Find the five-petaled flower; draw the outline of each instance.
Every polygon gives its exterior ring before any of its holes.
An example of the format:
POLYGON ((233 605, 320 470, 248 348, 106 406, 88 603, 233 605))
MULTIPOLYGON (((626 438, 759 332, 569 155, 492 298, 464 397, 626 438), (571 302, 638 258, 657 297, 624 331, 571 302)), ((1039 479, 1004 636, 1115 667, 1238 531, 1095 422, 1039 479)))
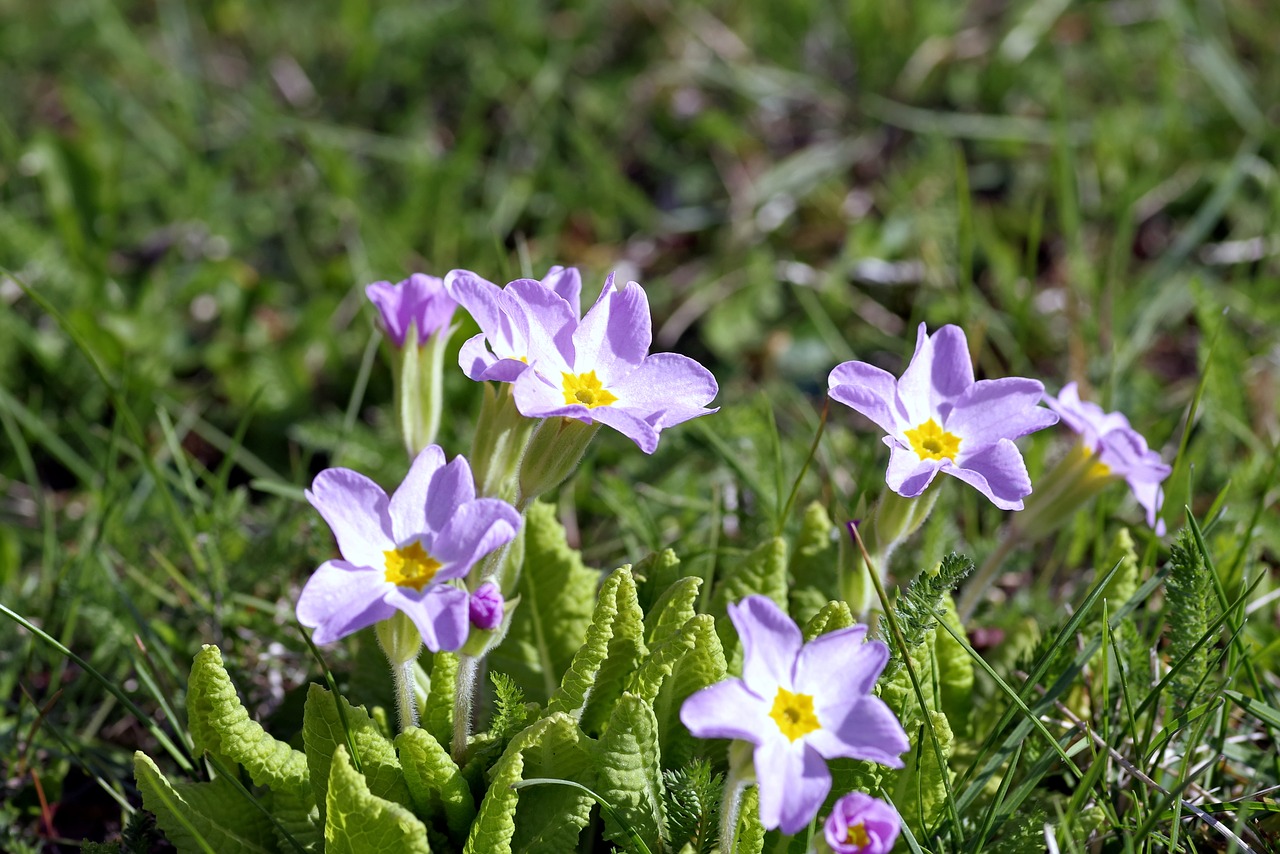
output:
POLYGON ((532 418, 567 417, 589 424, 604 423, 629 436, 646 454, 655 451, 660 430, 717 410, 706 407, 719 391, 714 376, 696 361, 674 353, 650 354, 651 318, 645 291, 633 281, 618 289, 611 274, 596 302, 580 321, 577 314, 580 282, 575 271, 553 270, 543 282, 526 279, 513 281, 502 290, 467 271, 452 271, 446 281, 455 299, 474 316, 483 331, 463 346, 459 362, 470 379, 514 382, 514 400, 521 415, 532 418))
POLYGON ((824 825, 825 839, 833 854, 888 854, 893 848, 901 827, 901 820, 895 809, 885 802, 860 791, 853 791, 838 799, 824 825))
POLYGON ((1073 381, 1064 386, 1056 398, 1046 394, 1044 400, 1061 418, 1064 423, 1079 435, 1082 452, 1092 460, 1088 474, 1089 478, 1106 482, 1122 479, 1127 482, 1140 505, 1145 509, 1147 522, 1161 536, 1165 531, 1164 522, 1156 518, 1163 502, 1162 482, 1171 474, 1171 467, 1163 462, 1158 452, 1149 449, 1146 440, 1130 426, 1128 419, 1120 412, 1106 412, 1097 404, 1080 399, 1077 384, 1073 381))
POLYGON ((885 482, 894 491, 907 498, 919 496, 941 470, 974 486, 1001 509, 1020 510, 1032 488, 1023 459, 1012 440, 1056 423, 1059 416, 1039 405, 1044 389, 1039 381, 1019 377, 975 381, 964 331, 953 325, 944 326, 930 337, 921 323, 914 357, 900 379, 865 362, 851 361, 837 366, 829 376, 830 397, 869 418, 888 434, 883 441, 892 449, 885 482))
POLYGON ((457 305, 445 288, 444 279, 414 272, 409 278, 394 285, 386 281, 375 282, 366 286, 366 295, 378 309, 382 324, 388 336, 396 347, 404 347, 411 326, 415 328, 418 346, 423 345, 431 334, 440 329, 447 329, 457 305))
POLYGON ((418 455, 401 485, 390 498, 372 480, 350 469, 332 468, 319 472, 306 496, 334 532, 342 559, 325 561, 306 583, 296 607, 300 623, 313 629, 316 643, 331 642, 402 611, 413 620, 429 650, 458 650, 469 635, 469 595, 450 581, 462 578, 481 557, 513 539, 520 520, 515 508, 497 499, 476 499, 471 469, 461 455, 447 464, 441 447, 431 444, 418 455))
POLYGON ((880 641, 865 641, 866 627, 861 625, 825 634, 805 645, 798 625, 768 598, 755 594, 728 608, 744 647, 743 677, 714 684, 690 696, 681 708, 681 720, 697 737, 738 739, 754 744, 753 759, 759 793, 760 817, 764 827, 793 834, 814 818, 832 785, 825 759, 846 757, 873 761, 895 768, 903 767, 899 755, 910 748, 907 736, 890 708, 871 692, 888 658, 888 648, 880 641))

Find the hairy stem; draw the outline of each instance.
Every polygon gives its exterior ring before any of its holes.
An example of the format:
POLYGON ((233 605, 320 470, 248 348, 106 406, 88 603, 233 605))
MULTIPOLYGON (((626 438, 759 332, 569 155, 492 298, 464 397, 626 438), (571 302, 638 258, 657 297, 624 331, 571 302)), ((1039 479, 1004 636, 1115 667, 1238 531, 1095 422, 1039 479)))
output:
POLYGON ((417 727, 419 722, 414 684, 413 659, 402 663, 391 665, 399 727, 399 731, 403 732, 412 727, 417 727))
POLYGON ((454 728, 451 749, 452 759, 461 767, 465 762, 471 726, 478 672, 481 658, 464 654, 460 654, 459 658, 455 688, 453 724, 454 728))

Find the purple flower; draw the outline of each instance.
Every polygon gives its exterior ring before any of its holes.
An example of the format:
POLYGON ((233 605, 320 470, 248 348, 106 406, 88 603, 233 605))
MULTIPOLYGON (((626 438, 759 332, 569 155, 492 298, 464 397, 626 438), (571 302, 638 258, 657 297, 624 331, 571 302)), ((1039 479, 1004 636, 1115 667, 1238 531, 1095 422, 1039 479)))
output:
POLYGON ((899 833, 901 825, 900 817, 893 807, 881 800, 859 791, 853 791, 838 799, 824 825, 824 836, 834 854, 888 854, 892 849, 899 833))
POLYGON ((371 479, 349 469, 331 468, 318 474, 306 496, 332 529, 343 559, 324 562, 309 579, 298 600, 297 615, 303 625, 315 628, 313 640, 325 644, 392 616, 399 609, 412 619, 429 650, 458 650, 468 635, 469 599, 467 592, 447 582, 463 577, 480 558, 513 538, 520 518, 512 506, 497 499, 475 499, 473 478, 467 460, 460 455, 446 465, 442 448, 431 444, 416 457, 405 479, 390 498, 371 479))
POLYGON ((469 606, 469 617, 472 625, 482 630, 491 631, 497 628, 502 622, 504 614, 504 599, 497 585, 492 582, 485 582, 479 586, 475 592, 470 595, 469 606))
POLYGON ((1163 462, 1158 452, 1149 449, 1146 440, 1131 427, 1127 418, 1119 412, 1106 413, 1099 405, 1080 400, 1077 384, 1072 382, 1064 386, 1056 399, 1046 393, 1044 400, 1050 408, 1059 414, 1066 425, 1079 434, 1082 447, 1096 459, 1091 474, 1101 477, 1126 480, 1140 505, 1146 509, 1147 523, 1160 535, 1165 534, 1165 525, 1157 516, 1163 501, 1162 481, 1171 474, 1171 467, 1163 462))
POLYGON ((759 793, 760 817, 764 827, 794 834, 816 816, 832 784, 825 760, 846 757, 874 761, 897 769, 904 766, 898 755, 910 748, 907 736, 890 708, 871 693, 890 653, 881 641, 864 641, 866 627, 861 625, 823 635, 805 645, 796 623, 768 598, 753 594, 728 610, 744 646, 743 679, 727 679, 691 695, 681 708, 681 720, 696 737, 741 739, 754 745, 753 758, 759 793))
POLYGON ((1044 388, 1040 382, 1022 377, 975 381, 964 332, 958 326, 946 325, 930 337, 921 323, 915 353, 901 380, 864 362, 850 361, 837 366, 829 376, 829 395, 870 419, 888 434, 883 441, 892 449, 885 481, 892 490, 909 499, 922 494, 940 470, 971 484, 1003 510, 1020 510, 1032 487, 1021 455, 1012 440, 1058 422, 1057 415, 1039 405, 1044 388))
POLYGON ((482 331, 464 343, 459 353, 459 364, 468 378, 478 381, 512 382, 527 369, 532 358, 546 350, 554 348, 553 339, 568 334, 577 322, 582 278, 576 268, 552 267, 541 282, 530 279, 515 280, 504 289, 466 270, 453 270, 446 276, 445 285, 450 295, 472 315, 482 331))
POLYGON ((366 294, 378 309, 383 326, 387 334, 397 347, 403 347, 411 325, 416 327, 418 344, 422 345, 437 329, 447 328, 457 305, 445 290, 444 281, 438 278, 414 272, 409 278, 394 285, 385 281, 376 282, 366 286, 366 294))
POLYGON ((660 430, 718 410, 705 408, 719 390, 711 373, 693 359, 670 353, 649 354, 651 321, 646 295, 640 286, 632 281, 623 288, 615 288, 612 273, 595 304, 580 322, 564 327, 549 339, 552 346, 539 351, 514 384, 514 399, 521 414, 534 418, 568 417, 589 424, 603 422, 632 439, 646 454, 655 451, 660 430))

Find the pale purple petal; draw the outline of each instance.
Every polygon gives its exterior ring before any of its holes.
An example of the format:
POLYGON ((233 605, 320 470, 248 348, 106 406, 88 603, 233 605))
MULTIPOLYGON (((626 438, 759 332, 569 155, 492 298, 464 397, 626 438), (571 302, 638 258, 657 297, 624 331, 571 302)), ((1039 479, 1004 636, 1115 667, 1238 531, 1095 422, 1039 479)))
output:
POLYGON ((901 818, 893 807, 881 800, 859 791, 853 791, 837 800, 830 815, 824 825, 824 835, 833 854, 890 854, 901 829, 901 818), (860 824, 867 837, 867 845, 855 844, 849 840, 849 828, 860 824))
POLYGON ((580 296, 582 284, 581 275, 577 268, 571 267, 553 266, 542 280, 542 284, 557 294, 569 303, 575 321, 580 315, 580 296))
POLYGON ((990 445, 974 454, 966 454, 962 445, 960 458, 954 463, 944 461, 942 468, 944 472, 974 486, 998 507, 1005 510, 1022 510, 1024 498, 1032 492, 1032 486, 1022 456, 1011 440, 1001 439, 995 445, 990 445))
POLYGON ((590 411, 586 406, 578 403, 566 404, 563 388, 563 380, 560 376, 555 378, 558 382, 554 382, 536 370, 528 370, 519 376, 513 384, 513 396, 518 411, 527 418, 546 418, 556 416, 574 417, 587 422, 591 419, 582 417, 590 411))
POLYGON ((431 555, 443 564, 435 578, 441 581, 462 577, 483 556, 512 540, 520 523, 520 516, 511 505, 497 499, 483 498, 459 506, 433 540, 431 555))
POLYGON ((802 635, 796 623, 769 598, 759 594, 746 597, 740 603, 728 605, 728 614, 742 642, 744 652, 743 679, 748 689, 772 703, 779 686, 789 689, 793 688, 794 666, 802 645, 802 635))
POLYGON ((1163 488, 1159 483, 1141 482, 1131 482, 1130 487, 1139 504, 1145 509, 1147 524, 1152 527, 1157 536, 1163 536, 1166 532, 1166 526, 1163 520, 1157 518, 1163 503, 1163 488))
POLYGON ((472 625, 482 630, 491 631, 501 625, 503 619, 505 601, 497 584, 490 582, 485 582, 469 596, 469 618, 472 625))
POLYGON ((943 326, 931 336, 927 335, 925 323, 919 325, 916 352, 897 385, 899 398, 905 407, 911 424, 917 425, 934 416, 945 422, 955 400, 975 382, 965 334, 960 327, 952 325, 943 326))
POLYGON ((754 757, 758 788, 761 824, 766 829, 780 828, 783 834, 796 834, 815 818, 831 787, 831 776, 821 756, 802 741, 791 743, 784 736, 764 742, 755 748, 754 757))
POLYGON ((403 346, 411 325, 416 326, 419 344, 439 328, 447 328, 457 304, 449 297, 442 279, 415 272, 410 278, 395 285, 385 281, 372 283, 366 287, 366 294, 378 309, 384 329, 397 346, 403 346))
POLYGON ((868 418, 889 435, 898 435, 903 428, 915 426, 907 422, 907 415, 897 398, 897 382, 891 374, 864 362, 850 361, 839 365, 831 371, 828 380, 830 397, 868 418))
POLYGON ((397 546, 403 545, 407 540, 434 529, 428 524, 427 515, 428 500, 437 498, 431 488, 432 479, 444 464, 445 456, 443 450, 437 445, 429 445, 420 452, 414 460, 406 477, 392 495, 389 504, 389 513, 391 518, 393 539, 397 546))
POLYGON ((886 485, 895 492, 907 498, 913 498, 921 494, 931 483, 939 470, 942 462, 930 459, 922 459, 913 451, 886 437, 886 443, 891 449, 891 455, 886 474, 886 485))
POLYGON ((876 641, 864 642, 867 628, 864 624, 821 635, 803 646, 795 665, 795 690, 800 693, 827 696, 829 702, 847 702, 871 691, 888 658, 888 651, 884 644, 876 641))
POLYGON ((815 709, 822 727, 806 735, 805 741, 827 759, 842 757, 872 761, 894 768, 904 767, 899 755, 910 749, 908 737, 891 709, 878 697, 863 695, 854 702, 830 703, 823 696, 820 709, 815 701, 815 709))
POLYGON ((457 509, 475 499, 474 479, 468 461, 460 454, 447 464, 434 472, 427 492, 425 509, 426 529, 438 535, 443 531, 457 509))
POLYGON ((573 334, 573 344, 576 357, 574 372, 581 373, 593 370, 607 389, 642 364, 651 343, 651 319, 646 294, 638 284, 630 281, 623 289, 616 289, 611 273, 600 296, 573 334))
MULTIPOLYGON (((526 355, 527 342, 522 331, 515 328, 503 308, 502 289, 469 271, 453 270, 446 276, 445 283, 449 293, 455 301, 470 313, 476 321, 493 356, 502 360, 517 360, 526 355)), ((469 366, 460 359, 460 363, 465 372, 469 366)), ((474 356, 474 347, 468 354, 474 356)), ((478 379, 469 373, 469 378, 478 379)))
POLYGON ((675 353, 657 353, 645 357, 639 367, 606 388, 619 399, 612 407, 624 408, 658 428, 662 429, 714 411, 703 408, 718 394, 718 385, 713 375, 695 360, 675 353))
POLYGON ((387 601, 410 617, 422 636, 424 645, 433 652, 458 650, 465 642, 469 631, 469 619, 468 594, 452 585, 431 583, 420 593, 409 588, 395 587, 387 595, 387 601))
POLYGON ((768 711, 765 701, 749 691, 740 679, 728 679, 702 689, 690 695, 684 702, 680 711, 680 719, 693 735, 700 738, 714 738, 737 739, 759 744, 769 731, 778 732, 777 726, 768 717, 768 711))
POLYGON ((978 381, 968 388, 955 402, 954 408, 945 421, 944 429, 962 438, 961 450, 973 449, 994 443, 1001 439, 1014 439, 1057 423, 1058 417, 1054 412, 1039 405, 1043 395, 1043 385, 1035 380, 1012 377, 978 381))
POLYGON ((384 491, 370 479, 352 470, 343 468, 331 468, 320 472, 304 496, 320 512, 336 538, 340 552, 347 561, 360 566, 383 567, 385 560, 383 552, 396 548, 391 535, 393 528, 388 508, 388 499, 384 491))
POLYGON ((493 354, 487 345, 485 335, 480 333, 467 340, 462 346, 459 353, 459 365, 467 377, 475 381, 487 381, 512 382, 528 369, 528 364, 513 358, 499 358, 493 354))
POLYGON ((523 356, 529 364, 540 365, 547 373, 566 370, 572 364, 573 348, 572 337, 579 318, 565 299, 536 280, 521 279, 510 282, 503 290, 501 303, 515 327, 524 333, 527 351, 516 356, 523 356))
POLYGON ((1081 400, 1078 393, 1078 386, 1074 381, 1064 386, 1056 399, 1046 393, 1044 399, 1047 405, 1061 416, 1063 422, 1075 432, 1081 435, 1087 448, 1094 449, 1100 437, 1113 430, 1130 428, 1127 418, 1120 412, 1107 413, 1095 403, 1081 400))
POLYGON ((645 454, 652 454, 657 446, 659 429, 632 412, 616 405, 609 405, 587 410, 584 406, 586 418, 578 418, 589 423, 597 422, 608 425, 630 438, 645 454))
POLYGON ((329 643, 391 616, 395 609, 383 600, 391 588, 382 571, 354 565, 345 561, 327 561, 314 572, 302 590, 296 608, 298 620, 303 625, 315 629, 312 638, 318 644, 329 643))

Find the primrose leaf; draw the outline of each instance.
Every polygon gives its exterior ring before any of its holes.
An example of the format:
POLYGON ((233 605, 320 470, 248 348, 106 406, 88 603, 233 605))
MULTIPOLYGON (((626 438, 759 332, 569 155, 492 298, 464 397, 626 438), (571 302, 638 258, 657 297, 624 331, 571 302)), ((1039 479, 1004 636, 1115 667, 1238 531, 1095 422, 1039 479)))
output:
POLYGON ((826 605, 835 586, 838 561, 838 542, 835 538, 836 528, 822 502, 814 501, 806 507, 790 567, 789 605, 792 614, 800 624, 808 621, 826 605))
POLYGON ((442 651, 433 654, 429 685, 429 692, 422 711, 422 726, 442 745, 450 745, 453 735, 453 721, 456 681, 459 659, 456 653, 442 651))
POLYGON ((382 799, 371 792, 365 776, 355 770, 351 763, 345 745, 338 744, 332 756, 326 796, 325 854, 365 854, 378 851, 395 852, 399 854, 430 854, 426 828, 405 806, 382 799))
POLYGON ((138 750, 134 757, 134 771, 144 808, 156 816, 157 823, 171 843, 181 852, 204 852, 208 854, 268 854, 276 851, 274 828, 267 816, 252 806, 230 781, 221 778, 208 783, 170 782, 148 756, 138 750))
POLYGON ((651 553, 642 559, 633 566, 633 574, 637 580, 640 602, 646 614, 656 610, 656 600, 662 591, 666 591, 675 583, 682 578, 680 570, 680 560, 672 549, 666 549, 660 552, 651 553))
POLYGON ((579 832, 588 823, 594 802, 592 798, 574 789, 561 786, 540 786, 517 790, 511 786, 522 779, 545 778, 572 780, 590 788, 595 787, 594 761, 575 722, 568 715, 557 713, 535 722, 513 738, 491 771, 490 783, 467 841, 463 854, 508 854, 512 852, 558 854, 576 849, 579 832))
POLYGON ((625 565, 608 576, 601 588, 592 620, 582 647, 577 651, 548 707, 548 713, 563 712, 580 719, 583 732, 598 733, 608 720, 613 704, 622 693, 624 680, 637 668, 647 653, 643 639, 643 621, 630 568, 625 565))
POLYGON ((695 576, 685 576, 672 583, 657 599, 645 616, 645 639, 650 648, 660 645, 696 614, 696 607, 703 580, 695 576))
POLYGON ((510 675, 531 699, 544 703, 554 694, 563 674, 577 651, 583 644, 592 616, 600 575, 583 564, 580 553, 568 547, 564 529, 556 519, 554 506, 536 501, 528 509, 525 520, 525 559, 517 590, 521 601, 513 612, 507 637, 489 656, 490 669, 510 675))
POLYGON ((812 616, 805 627, 803 640, 807 643, 824 634, 853 626, 856 622, 847 603, 840 601, 830 601, 812 616))
MULTIPOLYGON (((663 803, 663 790, 656 717, 651 707, 635 694, 624 693, 616 703, 607 729, 600 739, 597 747, 599 787, 598 793, 614 807, 622 820, 642 838, 651 851, 659 851, 661 839, 667 835, 663 803)), ((605 813, 605 838, 621 845, 627 841, 628 834, 605 813)))
POLYGON ((787 606, 787 543, 782 537, 775 537, 764 542, 736 564, 731 564, 713 593, 712 609, 716 617, 716 630, 720 638, 723 649, 727 651, 735 649, 738 643, 737 635, 727 614, 727 606, 753 594, 765 595, 785 610, 787 606))
POLYGON ((420 728, 412 727, 401 733, 394 741, 416 813, 428 821, 443 811, 450 832, 457 838, 464 839, 476 812, 474 799, 466 781, 448 753, 430 733, 420 728))
MULTIPOLYGON (((412 799, 392 742, 385 737, 363 707, 352 706, 343 698, 339 697, 367 786, 373 795, 409 807, 412 799)), ((337 747, 347 747, 347 734, 333 694, 313 682, 309 688, 303 715, 303 738, 311 782, 317 804, 327 804, 327 788, 331 771, 330 767, 337 747)))

